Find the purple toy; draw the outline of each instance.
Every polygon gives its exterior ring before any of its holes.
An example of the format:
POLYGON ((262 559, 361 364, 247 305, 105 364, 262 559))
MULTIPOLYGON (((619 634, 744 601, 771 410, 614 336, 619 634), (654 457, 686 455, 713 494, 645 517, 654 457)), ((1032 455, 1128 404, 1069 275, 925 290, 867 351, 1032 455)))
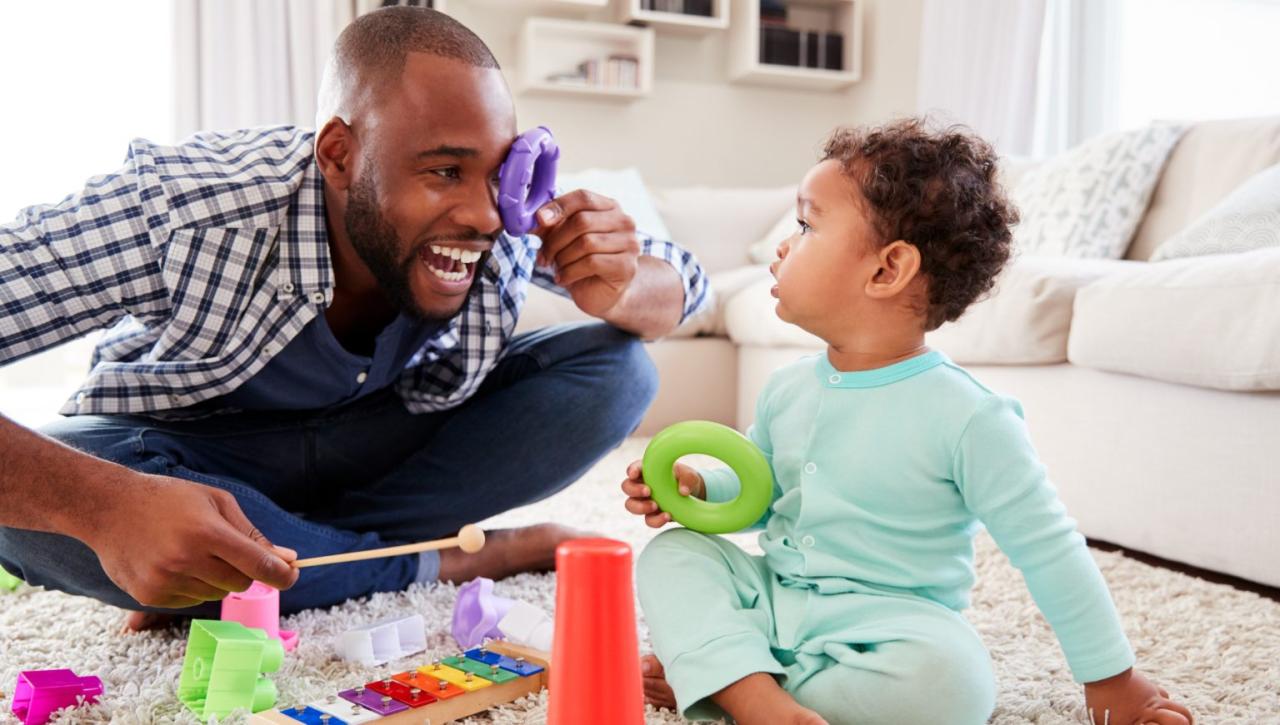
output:
POLYGON ((559 149, 550 131, 545 127, 540 126, 522 134, 515 140, 499 172, 498 206, 505 230, 513 236, 523 236, 535 227, 534 214, 542 206, 554 198, 557 162, 559 157, 559 149))
POLYGON ((25 725, 42 725, 48 721, 53 712, 63 708, 96 702, 99 695, 103 694, 103 685, 98 677, 91 676, 79 677, 70 669, 23 671, 18 676, 13 698, 12 713, 25 725))
POLYGON ((514 604, 514 600, 493 595, 494 581, 481 577, 466 583, 459 587, 453 618, 452 631, 454 638, 464 651, 482 645, 486 638, 495 639, 503 638, 503 633, 496 625, 504 617, 514 604))

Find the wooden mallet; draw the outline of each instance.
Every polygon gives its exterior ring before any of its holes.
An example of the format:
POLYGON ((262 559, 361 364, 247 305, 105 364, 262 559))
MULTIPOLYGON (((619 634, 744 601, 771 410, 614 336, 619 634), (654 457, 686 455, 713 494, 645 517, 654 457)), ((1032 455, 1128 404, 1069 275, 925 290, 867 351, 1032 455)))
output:
POLYGON ((482 549, 485 543, 485 535, 482 529, 472 523, 460 528, 457 536, 436 540, 369 550, 302 559, 292 562, 294 567, 301 568, 394 556, 453 547, 458 547, 465 553, 475 553, 482 549))

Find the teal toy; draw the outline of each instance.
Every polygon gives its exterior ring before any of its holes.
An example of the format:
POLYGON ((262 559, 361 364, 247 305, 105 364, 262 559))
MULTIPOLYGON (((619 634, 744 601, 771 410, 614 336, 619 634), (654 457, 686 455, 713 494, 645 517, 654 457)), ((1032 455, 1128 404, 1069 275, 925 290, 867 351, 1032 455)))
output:
POLYGON ((246 627, 235 621, 193 620, 178 688, 178 699, 202 720, 212 717, 223 718, 237 708, 257 712, 271 708, 275 704, 278 694, 274 683, 262 674, 278 670, 283 662, 284 650, 280 640, 269 638, 265 630, 246 627))
POLYGON ((0 591, 14 591, 19 585, 23 583, 22 580, 0 568, 0 591))
POLYGON ((727 533, 741 530, 758 521, 772 502, 773 478, 769 463, 757 446, 736 430, 711 421, 687 421, 672 425, 655 436, 646 449, 642 462, 644 479, 651 489, 653 500, 677 522, 690 529, 709 534, 727 533), (734 470, 741 483, 740 495, 732 501, 715 503, 680 494, 673 470, 674 463, 681 457, 690 454, 705 454, 720 460, 734 470))

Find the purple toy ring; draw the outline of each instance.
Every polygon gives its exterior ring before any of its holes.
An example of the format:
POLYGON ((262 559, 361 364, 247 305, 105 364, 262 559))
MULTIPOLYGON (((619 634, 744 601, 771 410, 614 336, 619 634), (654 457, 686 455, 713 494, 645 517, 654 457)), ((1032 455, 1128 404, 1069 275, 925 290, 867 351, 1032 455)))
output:
POLYGON ((542 206, 554 198, 556 170, 559 153, 559 149, 550 131, 541 126, 522 133, 514 142, 499 172, 498 206, 505 230, 513 236, 523 236, 535 227, 534 214, 542 206))

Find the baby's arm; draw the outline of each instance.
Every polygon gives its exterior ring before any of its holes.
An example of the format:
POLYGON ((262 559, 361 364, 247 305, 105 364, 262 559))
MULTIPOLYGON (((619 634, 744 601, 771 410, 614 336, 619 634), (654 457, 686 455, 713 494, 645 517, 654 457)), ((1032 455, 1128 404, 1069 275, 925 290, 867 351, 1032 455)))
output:
POLYGON ((1145 721, 1179 723, 1190 721, 1157 718, 1157 712, 1185 714, 1185 708, 1172 702, 1132 669, 1135 659, 1106 584, 1073 520, 1068 516, 1032 446, 1017 401, 992 396, 972 415, 954 454, 954 479, 968 507, 986 526, 993 538, 1023 575, 1034 600, 1054 630, 1077 682, 1086 683, 1086 697, 1101 725, 1106 709, 1111 711, 1110 723, 1121 725, 1145 721))

